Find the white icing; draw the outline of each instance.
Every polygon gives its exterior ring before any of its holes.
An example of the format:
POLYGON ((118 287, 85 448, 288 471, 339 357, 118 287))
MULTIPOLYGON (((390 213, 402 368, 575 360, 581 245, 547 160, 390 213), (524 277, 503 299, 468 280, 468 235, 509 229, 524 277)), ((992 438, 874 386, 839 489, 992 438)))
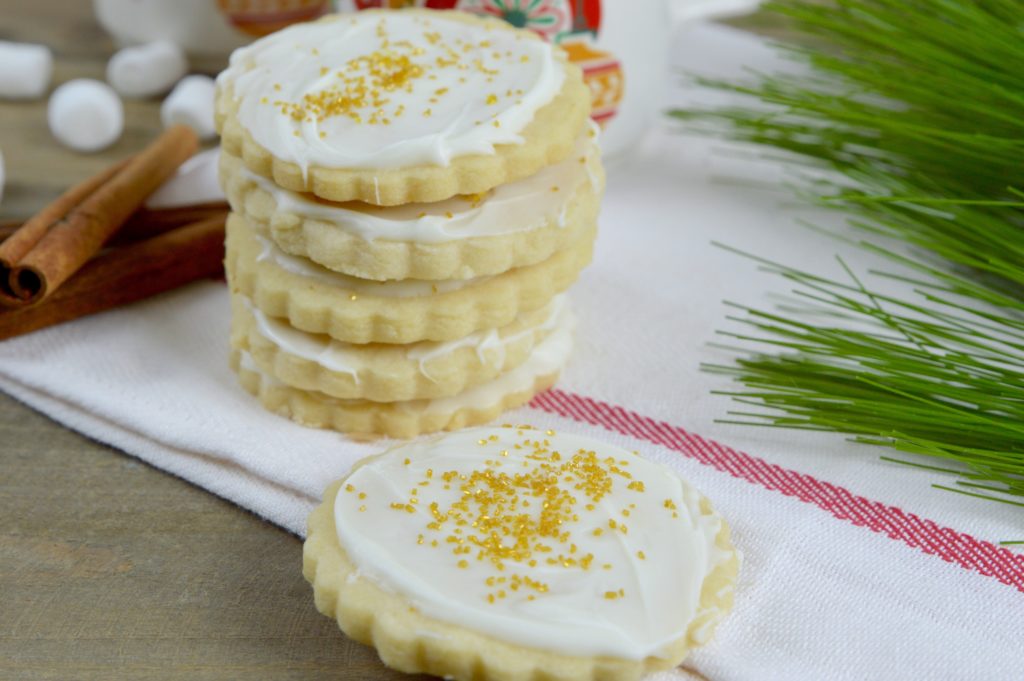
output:
POLYGON ((389 207, 381 207, 359 202, 335 203, 319 200, 313 195, 290 191, 242 166, 238 172, 273 197, 276 211, 329 222, 344 232, 368 241, 379 239, 423 243, 436 243, 529 231, 557 221, 559 227, 565 227, 570 200, 588 177, 594 193, 600 192, 600 180, 593 166, 599 163, 599 152, 590 135, 585 133, 578 138, 574 149, 568 158, 525 179, 499 186, 481 197, 456 197, 434 203, 415 203, 389 207))
MULTIPOLYGON (((335 340, 326 335, 309 333, 296 329, 282 320, 270 317, 254 306, 248 298, 240 298, 255 320, 257 332, 285 352, 311 361, 328 370, 349 375, 359 385, 359 373, 364 367, 364 356, 361 346, 335 340)), ((394 346, 403 350, 407 358, 418 362, 419 371, 429 379, 433 380, 427 368, 430 363, 449 355, 462 347, 474 347, 481 364, 499 368, 504 364, 505 347, 539 330, 548 331, 554 328, 569 311, 563 294, 550 301, 547 318, 539 325, 526 328, 514 334, 503 334, 497 329, 482 330, 458 340, 442 342, 422 342, 404 346, 394 346)))
MULTIPOLYGON (((369 460, 353 472, 334 500, 339 542, 363 576, 404 597, 427 616, 469 628, 517 645, 582 656, 602 655, 633 660, 665 655, 667 646, 686 635, 689 625, 700 615, 700 593, 705 577, 732 554, 715 546, 722 518, 699 512, 699 494, 671 470, 615 446, 574 435, 511 427, 470 429, 436 439, 409 443, 369 460), (502 558, 503 569, 499 570, 489 555, 478 561, 481 546, 495 529, 474 529, 490 520, 473 500, 474 495, 493 490, 486 481, 473 481, 461 527, 454 517, 433 528, 432 502, 443 516, 464 495, 462 479, 455 477, 446 491, 443 487, 446 471, 468 476, 489 469, 492 476, 528 474, 541 469, 532 445, 523 440, 543 441, 547 452, 559 451, 561 463, 570 461, 577 453, 596 452, 598 462, 612 456, 614 464, 631 478, 610 474, 611 491, 595 501, 581 484, 587 473, 552 470, 539 493, 528 487, 518 495, 530 503, 493 514, 523 515, 535 522, 545 501, 557 499, 553 486, 575 497, 570 516, 556 528, 565 538, 531 535, 526 541, 534 567, 526 557, 502 558), (512 575, 527 576, 548 586, 546 591, 487 582, 489 577, 512 579, 512 575), (455 556, 449 536, 463 539, 470 551, 455 556), (578 564, 587 554, 594 556, 585 569, 578 564), (627 525, 628 532, 611 528, 611 522, 627 525), (626 487, 634 481, 643 482, 642 491, 626 487), (548 545, 550 553, 536 549, 538 542, 548 545), (417 489, 417 503, 411 504, 411 489, 417 489), (506 596, 488 601, 501 588, 506 596), (391 506, 409 504, 411 512, 391 506)), ((516 546, 514 533, 496 532, 504 548, 516 546)))
POLYGON ((356 384, 359 385, 359 373, 362 363, 358 352, 352 344, 337 341, 323 334, 314 334, 301 331, 278 319, 270 317, 254 306, 249 298, 241 296, 241 300, 252 315, 259 334, 285 352, 314 362, 327 370, 350 375, 356 384))
MULTIPOLYGON (((571 312, 566 311, 555 329, 535 347, 529 358, 522 364, 490 381, 484 383, 451 397, 412 401, 416 408, 426 414, 436 413, 449 414, 465 408, 487 408, 497 405, 505 396, 529 390, 534 384, 537 378, 555 373, 565 365, 572 350, 572 334, 575 322, 571 312)), ((258 375, 264 386, 279 387, 289 387, 259 369, 248 352, 242 351, 240 355, 240 368, 258 375)), ((365 404, 363 400, 350 400, 334 398, 315 391, 306 391, 319 401, 329 405, 365 404)), ((392 406, 400 409, 408 403, 396 402, 392 406)))
POLYGON ((325 268, 307 259, 293 256, 285 253, 268 238, 262 235, 254 234, 261 247, 257 262, 271 262, 277 266, 293 274, 320 282, 344 291, 360 295, 403 298, 410 297, 420 297, 449 292, 471 285, 481 283, 491 277, 485 276, 468 279, 453 279, 434 282, 414 279, 379 281, 361 279, 325 268))
POLYGON ((469 24, 441 14, 364 12, 284 29, 235 51, 218 81, 222 87, 230 87, 238 106, 238 120, 257 142, 279 158, 296 163, 306 172, 310 164, 334 168, 396 168, 422 164, 447 166, 453 157, 471 154, 494 154, 494 145, 523 143, 520 134, 539 109, 555 98, 565 78, 565 69, 551 46, 531 34, 469 24), (386 103, 351 107, 362 122, 345 115, 293 119, 274 102, 297 103, 368 72, 365 63, 352 65, 353 60, 386 53, 392 58, 406 58, 422 71, 391 89, 377 89, 386 103), (368 122, 377 109, 388 124, 368 122), (454 59, 458 62, 445 66, 440 60, 454 59))
POLYGON ((572 349, 572 342, 575 319, 570 310, 566 309, 552 332, 539 343, 524 363, 492 380, 450 397, 431 399, 426 409, 426 413, 452 413, 465 408, 489 408, 499 403, 505 396, 529 390, 539 377, 546 376, 561 370, 567 362, 572 349))
POLYGON ((500 329, 491 329, 478 331, 463 338, 451 341, 418 343, 410 347, 406 353, 409 358, 418 361, 420 372, 430 380, 434 380, 429 374, 427 364, 449 355, 458 349, 464 347, 473 347, 481 365, 489 365, 499 368, 504 365, 506 348, 521 339, 540 331, 551 332, 569 313, 565 295, 561 294, 552 299, 548 306, 548 314, 540 325, 526 328, 514 334, 502 334, 500 329))

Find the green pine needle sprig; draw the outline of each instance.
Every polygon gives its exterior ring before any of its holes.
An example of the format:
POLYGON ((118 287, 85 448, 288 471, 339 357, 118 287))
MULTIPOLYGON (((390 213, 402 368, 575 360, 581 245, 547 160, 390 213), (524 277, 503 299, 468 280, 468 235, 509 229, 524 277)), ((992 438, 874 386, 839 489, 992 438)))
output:
POLYGON ((721 392, 743 405, 730 413, 730 422, 847 433, 859 442, 890 447, 902 454, 884 459, 956 476, 954 482, 936 487, 1024 508, 1024 112, 1024 3, 1006 0, 836 0, 827 4, 806 0, 778 0, 765 8, 786 17, 805 39, 778 45, 787 56, 807 65, 805 73, 755 74, 745 82, 698 78, 702 85, 749 98, 749 105, 672 111, 689 129, 784 150, 795 168, 807 165, 830 171, 829 179, 806 173, 801 196, 845 213, 854 231, 841 238, 890 261, 894 267, 859 275, 840 260, 845 276, 839 281, 741 252, 792 285, 792 300, 769 309, 732 303, 739 330, 721 333, 753 350, 737 349, 732 363, 704 366, 706 370, 733 378, 739 387, 721 392))

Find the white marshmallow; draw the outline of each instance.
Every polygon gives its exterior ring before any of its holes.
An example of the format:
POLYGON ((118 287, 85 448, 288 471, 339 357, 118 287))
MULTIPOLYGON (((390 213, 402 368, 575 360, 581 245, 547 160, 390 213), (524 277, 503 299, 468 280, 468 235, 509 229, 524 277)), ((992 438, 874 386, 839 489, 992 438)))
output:
POLYGON ((60 143, 77 151, 88 152, 98 151, 111 145, 119 139, 124 129, 124 115, 122 102, 114 90, 104 82, 88 79, 76 79, 63 84, 54 91, 48 103, 47 117, 51 132, 60 143))
POLYGON ((214 99, 215 83, 213 79, 202 75, 190 75, 181 80, 161 105, 161 119, 164 126, 168 127, 175 124, 182 124, 191 127, 202 140, 214 137, 216 133, 214 122, 214 99))
POLYGON ((49 86, 53 70, 53 57, 49 48, 43 45, 0 41, 0 98, 38 98, 44 95, 49 86))
POLYGON ((108 61, 106 73, 107 81, 124 97, 148 97, 166 92, 187 73, 188 64, 186 56, 179 46, 169 41, 159 41, 120 50, 108 61))

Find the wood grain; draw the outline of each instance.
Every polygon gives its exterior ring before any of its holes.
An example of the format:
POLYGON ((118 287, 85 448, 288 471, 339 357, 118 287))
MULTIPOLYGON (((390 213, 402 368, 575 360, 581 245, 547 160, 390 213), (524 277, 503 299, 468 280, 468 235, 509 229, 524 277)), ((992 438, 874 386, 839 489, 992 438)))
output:
POLYGON ((415 679, 383 668, 372 650, 344 638, 334 622, 316 613, 309 588, 301 576, 301 540, 198 488, 61 427, 5 396, 0 397, 0 565, 0 679, 65 681, 263 679, 349 679, 384 680, 415 679))

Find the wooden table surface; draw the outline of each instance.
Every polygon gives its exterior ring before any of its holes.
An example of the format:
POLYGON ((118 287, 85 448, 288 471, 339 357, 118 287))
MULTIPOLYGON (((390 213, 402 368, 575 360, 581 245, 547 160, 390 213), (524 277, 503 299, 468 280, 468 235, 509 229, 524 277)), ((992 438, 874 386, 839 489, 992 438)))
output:
MULTIPOLYGON (((334 622, 315 612, 311 590, 302 577, 300 539, 203 490, 66 429, 0 393, 0 619, 0 680, 14 680, 227 679, 412 679, 382 666, 372 650, 345 639, 334 622)), ((126 100, 126 132, 118 143, 102 153, 81 156, 59 146, 47 130, 44 101, 0 103, 0 144, 7 172, 0 219, 30 216, 70 184, 143 146, 159 132, 159 100, 126 100)), ((75 77, 103 78, 106 61, 115 48, 92 18, 91 3, 84 0, 0 0, 0 39, 46 43, 56 51, 54 86, 75 77)), ((216 60, 203 65, 216 71, 216 60)))
MULTIPOLYGON (((419 679, 384 669, 373 651, 345 638, 333 622, 315 612, 310 588, 301 576, 301 540, 204 490, 66 429, 0 393, 0 621, 0 679, 53 681, 179 679, 304 679, 419 679)), ((125 100, 126 130, 118 144, 98 154, 80 155, 61 148, 46 128, 45 100, 30 102, 0 102, 0 146, 7 170, 0 219, 27 217, 73 183, 142 147, 159 131, 159 100, 125 100)), ((91 3, 84 0, 0 0, 0 39, 44 43, 56 51, 54 85, 79 77, 103 78, 105 63, 115 48, 92 18, 91 3)), ((215 59, 200 66, 212 72, 219 68, 215 59)))

